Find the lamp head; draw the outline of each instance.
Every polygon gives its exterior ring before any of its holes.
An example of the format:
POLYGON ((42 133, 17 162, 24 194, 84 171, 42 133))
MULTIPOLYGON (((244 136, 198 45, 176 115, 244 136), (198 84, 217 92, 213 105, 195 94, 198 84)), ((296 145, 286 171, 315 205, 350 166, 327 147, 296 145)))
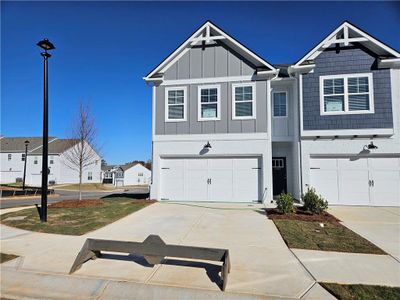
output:
POLYGON ((40 41, 37 44, 38 46, 46 51, 55 49, 55 47, 48 39, 44 39, 40 41))

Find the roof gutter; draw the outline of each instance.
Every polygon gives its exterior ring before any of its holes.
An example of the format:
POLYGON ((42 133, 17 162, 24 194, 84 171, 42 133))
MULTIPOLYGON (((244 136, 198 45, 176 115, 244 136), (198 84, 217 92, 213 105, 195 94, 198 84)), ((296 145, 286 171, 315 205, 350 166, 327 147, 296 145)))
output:
POLYGON ((288 71, 289 74, 304 73, 308 73, 314 69, 316 65, 314 64, 309 64, 305 65, 301 65, 295 66, 297 65, 289 66, 288 71))
POLYGON ((381 68, 400 68, 400 58, 391 58, 387 59, 378 59, 378 67, 381 68))

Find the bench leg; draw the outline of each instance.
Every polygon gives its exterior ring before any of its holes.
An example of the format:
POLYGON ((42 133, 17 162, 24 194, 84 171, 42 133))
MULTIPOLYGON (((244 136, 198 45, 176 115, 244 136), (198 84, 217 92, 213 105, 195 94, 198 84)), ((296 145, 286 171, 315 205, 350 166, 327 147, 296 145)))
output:
POLYGON ((228 273, 230 273, 230 269, 231 267, 230 263, 229 252, 227 251, 224 257, 224 261, 222 267, 221 275, 223 283, 222 286, 222 291, 225 291, 227 283, 228 277, 228 273))
POLYGON ((82 248, 78 254, 70 270, 69 274, 71 274, 77 270, 82 266, 82 264, 91 259, 93 259, 97 258, 97 255, 95 254, 99 254, 100 256, 100 251, 93 251, 89 249, 90 241, 88 240, 87 239, 82 248))

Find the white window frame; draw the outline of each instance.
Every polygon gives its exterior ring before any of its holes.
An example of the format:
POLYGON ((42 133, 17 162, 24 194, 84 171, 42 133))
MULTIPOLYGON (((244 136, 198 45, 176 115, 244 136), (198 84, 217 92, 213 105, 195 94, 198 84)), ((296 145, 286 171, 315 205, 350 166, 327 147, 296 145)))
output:
POLYGON ((182 122, 187 121, 187 87, 185 86, 176 86, 172 87, 169 87, 165 88, 165 122, 182 122), (168 92, 171 91, 175 91, 178 90, 183 90, 184 95, 183 110, 183 119, 170 119, 169 116, 169 105, 171 104, 168 104, 168 92))
POLYGON ((320 76, 320 86, 319 90, 320 96, 320 115, 335 115, 358 114, 363 114, 374 113, 374 100, 373 77, 373 73, 353 73, 351 74, 329 75, 324 76, 320 76), (369 110, 364 110, 350 111, 349 108, 348 78, 353 78, 356 77, 368 77, 369 99, 369 110), (329 79, 337 79, 339 78, 344 80, 344 111, 339 111, 325 112, 324 107, 324 80, 329 79))
MULTIPOLYGON (((232 84, 232 120, 243 120, 256 119, 256 85, 253 81, 248 83, 236 83, 232 84), (252 88, 252 98, 251 103, 252 101, 252 116, 236 116, 236 87, 245 87, 247 86, 251 86, 252 88)), ((244 102, 248 102, 251 100, 247 100, 245 101, 241 101, 244 102)))
MULTIPOLYGON (((198 86, 198 121, 214 121, 221 120, 221 85, 217 84, 219 85, 204 85, 198 86), (202 118, 201 115, 201 91, 204 89, 213 89, 211 88, 216 88, 217 90, 217 117, 215 118, 202 118)), ((206 104, 208 103, 203 103, 206 104)))
POLYGON ((10 161, 12 160, 12 154, 8 154, 7 160, 10 161))
POLYGON ((287 118, 288 116, 288 108, 289 110, 288 103, 288 92, 283 90, 281 91, 277 90, 272 93, 272 114, 273 118, 287 118), (286 104, 285 116, 275 116, 274 113, 274 109, 275 99, 274 95, 278 93, 285 93, 285 106, 286 104))
POLYGON ((93 179, 93 173, 90 171, 88 171, 87 178, 88 181, 92 181, 93 179))

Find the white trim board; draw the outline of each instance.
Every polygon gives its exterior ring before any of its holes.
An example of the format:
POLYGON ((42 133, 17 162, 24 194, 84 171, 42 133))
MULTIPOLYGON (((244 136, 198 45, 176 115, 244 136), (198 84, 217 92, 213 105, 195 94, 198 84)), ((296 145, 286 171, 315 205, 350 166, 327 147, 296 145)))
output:
POLYGON ((198 106, 198 121, 216 121, 221 120, 221 85, 201 85, 203 86, 198 86, 198 96, 197 100, 198 106), (201 92, 202 90, 206 90, 208 89, 216 89, 217 91, 217 102, 206 102, 202 103, 201 100, 201 92), (217 116, 208 118, 209 117, 202 117, 201 112, 202 114, 202 108, 201 110, 202 105, 206 105, 209 104, 216 104, 217 106, 217 110, 216 112, 217 116))
POLYGON ((166 141, 164 142, 181 141, 220 141, 243 140, 268 140, 269 138, 268 134, 265 132, 263 133, 248 133, 214 134, 195 134, 173 135, 155 135, 153 139, 154 142, 161 142, 166 141))
POLYGON ((321 136, 319 137, 349 136, 365 136, 382 135, 389 136, 394 134, 394 130, 392 128, 386 129, 378 129, 373 128, 369 129, 349 129, 327 130, 302 130, 301 135, 303 137, 314 137, 321 136))
POLYGON ((236 48, 235 51, 242 55, 246 56, 251 61, 259 63, 262 66, 267 68, 276 73, 277 69, 270 64, 259 56, 231 37, 215 25, 209 21, 204 24, 197 30, 187 39, 172 53, 153 70, 146 76, 143 79, 146 81, 160 80, 151 77, 158 73, 163 73, 171 66, 181 57, 182 57, 189 48, 196 44, 200 41, 205 41, 206 43, 213 42, 217 39, 224 41, 228 41, 227 46, 236 48), (210 36, 210 31, 212 30, 218 34, 215 36, 210 36), (203 31, 206 31, 206 37, 203 36, 203 31))
POLYGON ((304 56, 293 66, 294 68, 298 67, 307 60, 312 60, 314 59, 333 43, 343 43, 347 46, 349 42, 358 42, 362 43, 366 42, 370 42, 384 50, 395 57, 400 59, 400 53, 389 47, 371 36, 365 32, 346 21, 345 21, 324 39, 316 46, 304 56), (356 33, 360 37, 353 37, 353 39, 348 37, 343 39, 337 39, 336 36, 341 30, 344 30, 344 34, 349 33, 349 29, 356 33))
POLYGON ((233 82, 248 82, 253 81, 257 79, 257 76, 253 75, 247 75, 245 76, 240 76, 220 77, 198 78, 187 79, 167 80, 164 81, 159 85, 164 86, 178 85, 197 84, 212 84, 216 83, 233 82))
MULTIPOLYGON (((319 83, 320 105, 320 116, 333 115, 359 114, 374 113, 374 98, 373 73, 354 73, 352 74, 324 75, 319 77, 319 83), (357 78, 360 77, 368 77, 368 82, 369 110, 349 110, 349 96, 351 95, 348 91, 348 78, 357 78), (344 106, 344 111, 325 111, 324 106, 324 96, 330 96, 341 95, 343 94, 334 94, 324 95, 324 79, 343 79, 344 89, 343 96, 344 106)), ((354 93, 353 95, 364 94, 368 94, 366 93, 354 93)))
POLYGON ((288 91, 286 90, 274 90, 272 93, 272 107, 271 109, 272 117, 277 119, 282 118, 287 118, 289 114, 288 107, 288 91), (285 108, 285 115, 283 116, 275 116, 274 113, 275 98, 274 95, 279 93, 284 93, 285 95, 285 103, 286 101, 285 108))
POLYGON ((232 108, 232 120, 247 120, 256 119, 256 84, 253 82, 249 83, 235 83, 231 85, 232 91, 231 96, 232 94, 232 104, 231 102, 232 108), (236 116, 236 87, 248 87, 249 85, 252 89, 252 100, 246 100, 244 101, 249 102, 251 101, 252 105, 252 116, 236 116))
POLYGON ((176 87, 171 87, 173 86, 166 88, 165 89, 164 99, 165 101, 165 122, 169 123, 176 122, 183 122, 187 121, 187 90, 186 86, 176 87), (170 91, 174 91, 177 90, 183 90, 184 99, 183 106, 183 119, 170 119, 169 116, 169 105, 182 105, 180 104, 169 104, 168 101, 168 92, 170 91))

